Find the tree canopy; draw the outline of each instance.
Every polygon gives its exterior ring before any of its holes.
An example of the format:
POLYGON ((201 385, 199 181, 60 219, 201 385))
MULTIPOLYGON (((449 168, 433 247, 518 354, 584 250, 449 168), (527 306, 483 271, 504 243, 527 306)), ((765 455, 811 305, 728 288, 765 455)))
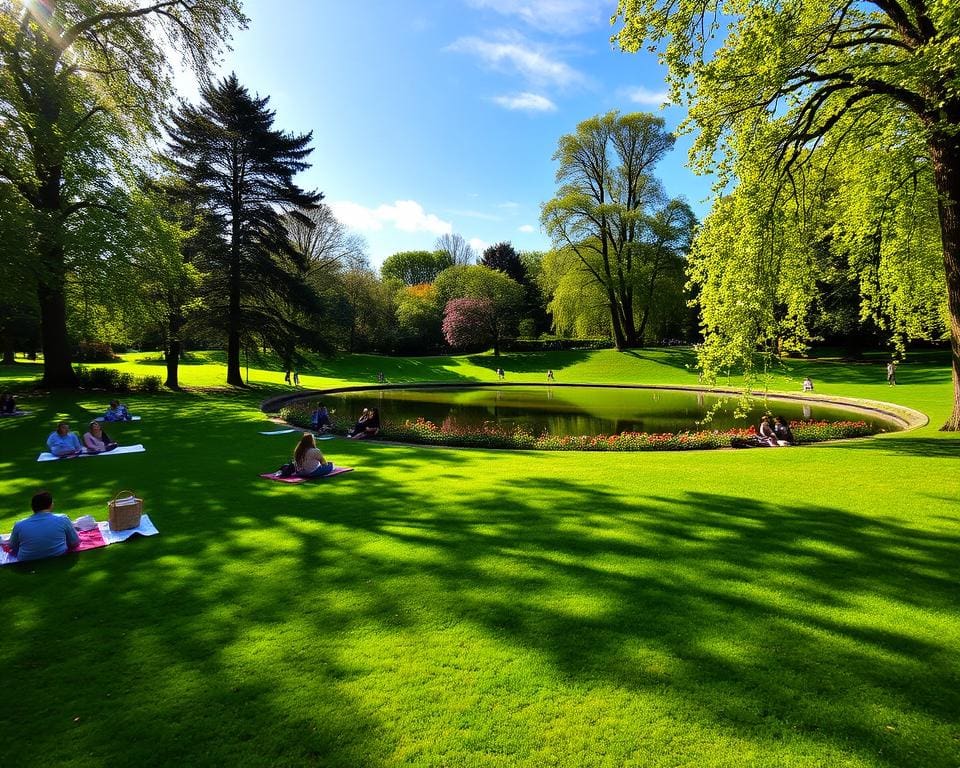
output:
MULTIPOLYGON (((874 219, 894 209, 911 187, 922 190, 926 179, 933 194, 924 193, 938 222, 944 291, 952 347, 954 404, 946 429, 960 429, 960 65, 960 18, 955 3, 887 0, 859 3, 848 0, 744 0, 731 6, 711 0, 620 0, 615 20, 620 24, 614 39, 626 50, 635 51, 645 44, 659 50, 668 68, 673 99, 690 107, 686 129, 697 131, 692 156, 696 169, 718 169, 720 189, 740 175, 739 162, 746 158, 765 185, 802 201, 807 186, 799 169, 820 162, 821 169, 844 153, 858 174, 857 149, 891 153, 879 166, 897 171, 889 176, 899 185, 886 199, 867 196, 874 219)), ((865 287, 865 298, 876 307, 876 287, 888 302, 917 272, 901 262, 901 277, 865 287)), ((774 250, 768 249, 762 261, 769 270, 774 250)), ((836 182, 844 186, 848 180, 839 175, 836 182)), ((771 219, 764 226, 780 226, 771 219)))
POLYGON ((602 296, 607 308, 612 336, 618 349, 642 343, 652 303, 658 296, 658 285, 686 252, 696 220, 686 202, 668 199, 659 182, 652 174, 653 166, 673 147, 674 137, 665 130, 663 119, 642 113, 623 115, 612 112, 580 122, 575 133, 562 136, 554 158, 558 163, 557 180, 560 184, 557 196, 543 205, 541 219, 556 248, 576 257, 569 265, 566 296, 580 290, 568 281, 575 280, 591 295, 602 296))
POLYGON ((52 0, 20 4, 5 0, 0 3, 0 107, 5 137, 0 147, 0 177, 16 195, 11 207, 24 213, 21 243, 29 253, 29 269, 36 288, 44 353, 44 381, 53 386, 75 385, 67 327, 69 313, 67 283, 78 270, 111 255, 115 238, 91 239, 88 233, 124 235, 130 190, 136 186, 136 167, 147 155, 173 89, 162 39, 180 53, 200 76, 205 76, 228 40, 231 26, 245 23, 238 0, 162 0, 152 3, 52 0))

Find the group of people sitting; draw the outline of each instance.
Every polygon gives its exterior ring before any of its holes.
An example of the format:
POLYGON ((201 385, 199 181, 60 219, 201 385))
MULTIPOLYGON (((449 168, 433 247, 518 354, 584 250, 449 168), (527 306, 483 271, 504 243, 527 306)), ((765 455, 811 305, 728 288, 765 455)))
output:
MULTIPOLYGON (((292 466, 294 475, 307 478, 320 477, 330 473, 334 468, 334 464, 326 459, 317 446, 314 432, 324 432, 332 428, 331 413, 323 402, 318 402, 316 408, 311 415, 311 432, 304 433, 300 439, 294 452, 292 466)), ((365 408, 360 417, 347 436, 353 439, 362 439, 376 436, 380 429, 380 420, 378 410, 365 408)))
POLYGON ((778 416, 773 419, 769 416, 764 415, 761 419, 757 439, 759 444, 771 447, 780 447, 793 445, 795 441, 794 436, 787 421, 781 416, 778 416))
MULTIPOLYGON (((65 421, 59 422, 55 431, 48 436, 46 443, 50 453, 60 458, 65 458, 79 455, 83 453, 101 453, 110 451, 118 447, 118 443, 110 438, 99 422, 95 420, 89 423, 88 431, 83 435, 82 440, 76 433, 71 431, 69 423, 65 421)), ((131 419, 127 407, 115 399, 110 404, 104 417, 104 421, 126 421, 131 419)))

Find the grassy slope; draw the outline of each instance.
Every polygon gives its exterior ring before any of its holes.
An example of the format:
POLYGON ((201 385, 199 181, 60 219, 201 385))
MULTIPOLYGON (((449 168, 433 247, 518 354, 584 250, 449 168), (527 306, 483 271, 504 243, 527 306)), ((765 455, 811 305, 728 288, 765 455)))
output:
MULTIPOLYGON (((0 528, 8 531, 38 485, 54 490, 62 512, 99 515, 112 490, 130 486, 143 495, 162 536, 0 572, 0 659, 9 692, 0 710, 0 735, 30 746, 15 755, 24 766, 244 765, 607 766, 956 766, 960 760, 960 616, 958 612, 960 544, 958 439, 935 431, 949 404, 949 374, 939 362, 904 365, 896 391, 885 386, 882 366, 811 362, 779 386, 792 391, 808 371, 824 393, 891 400, 929 412, 932 425, 908 434, 799 450, 653 454, 547 454, 407 448, 338 440, 324 445, 331 458, 358 471, 323 483, 288 488, 255 477, 285 460, 293 440, 256 434, 266 423, 255 407, 263 393, 220 398, 195 393, 129 399, 145 421, 115 428, 123 442, 144 442, 147 454, 49 464, 30 461, 60 414, 79 420, 103 407, 104 396, 27 396, 35 416, 0 423, 0 483, 7 501, 0 528)), ((696 383, 683 352, 604 353, 397 360, 356 355, 300 374, 306 387, 371 379, 382 369, 390 381, 493 379, 500 363, 511 380, 540 380, 549 366, 561 381, 696 383)), ((188 385, 220 384, 224 368, 200 362, 182 370, 188 385)), ((281 383, 283 374, 250 369, 257 390, 281 383)))

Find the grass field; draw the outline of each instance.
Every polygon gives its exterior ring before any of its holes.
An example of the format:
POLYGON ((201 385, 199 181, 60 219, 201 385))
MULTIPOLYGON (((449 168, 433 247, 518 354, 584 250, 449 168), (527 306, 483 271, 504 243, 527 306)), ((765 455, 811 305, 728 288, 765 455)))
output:
MULTIPOLYGON (((24 766, 913 766, 957 768, 960 757, 960 438, 936 431, 951 403, 949 371, 942 356, 915 357, 898 370, 899 387, 887 387, 882 363, 802 362, 774 380, 773 387, 794 392, 808 372, 822 394, 892 401, 928 413, 931 425, 908 433, 800 449, 677 453, 573 454, 416 448, 336 439, 321 445, 330 458, 357 471, 322 482, 288 487, 256 477, 286 461, 295 439, 258 435, 269 427, 258 402, 283 388, 283 373, 251 360, 251 392, 224 394, 199 390, 223 384, 222 360, 210 353, 182 368, 185 393, 126 398, 143 421, 114 428, 121 442, 143 442, 145 454, 41 464, 33 461, 58 417, 79 426, 106 406, 106 394, 22 394, 31 417, 0 421, 0 483, 5 501, 0 531, 27 514, 30 494, 43 486, 54 492, 60 512, 104 516, 106 500, 120 487, 136 490, 162 535, 77 555, 0 570, 0 657, 7 696, 0 709, 5 764, 24 766)), ((357 356, 316 364, 300 374, 305 387, 372 381, 381 369, 389 381, 493 380, 499 364, 510 381, 540 381, 551 367, 560 381, 696 384, 689 351, 641 351, 405 359, 357 356)), ((26 363, 0 370, 0 387, 22 388, 38 369, 26 363)), ((134 353, 117 366, 138 373, 163 373, 162 363, 134 353)))

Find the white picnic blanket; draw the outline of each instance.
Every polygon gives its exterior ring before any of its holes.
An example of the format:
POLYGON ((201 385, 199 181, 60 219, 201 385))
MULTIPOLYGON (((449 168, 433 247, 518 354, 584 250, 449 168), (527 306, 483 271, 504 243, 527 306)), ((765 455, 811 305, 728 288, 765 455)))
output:
MULTIPOLYGON (((106 423, 122 423, 125 421, 140 421, 142 417, 138 416, 132 416, 128 419, 118 420, 106 423)), ((95 421, 100 422, 104 422, 106 421, 105 417, 101 416, 94 419, 95 421)))
MULTIPOLYGON (((97 525, 107 546, 125 541, 135 534, 146 536, 157 535, 159 532, 146 514, 141 516, 140 525, 136 528, 120 531, 112 531, 109 526, 109 522, 105 521, 98 522, 97 525)), ((15 556, 0 548, 0 566, 11 564, 19 562, 15 556)), ((0 541, 7 542, 11 534, 1 534, 0 541)))
POLYGON ((260 434, 265 435, 274 435, 289 434, 294 432, 298 430, 292 429, 279 429, 281 430, 267 431, 261 431, 260 434))
POLYGON ((11 413, 0 413, 0 417, 17 417, 29 415, 33 412, 26 410, 17 410, 11 413))
MULTIPOLYGON (((73 457, 65 457, 68 458, 77 458, 99 456, 111 456, 121 454, 136 453, 145 452, 145 447, 141 444, 126 446, 120 446, 110 451, 97 453, 91 453, 85 452, 73 457)), ((61 460, 62 458, 48 452, 43 452, 38 457, 37 462, 44 462, 61 460)))

